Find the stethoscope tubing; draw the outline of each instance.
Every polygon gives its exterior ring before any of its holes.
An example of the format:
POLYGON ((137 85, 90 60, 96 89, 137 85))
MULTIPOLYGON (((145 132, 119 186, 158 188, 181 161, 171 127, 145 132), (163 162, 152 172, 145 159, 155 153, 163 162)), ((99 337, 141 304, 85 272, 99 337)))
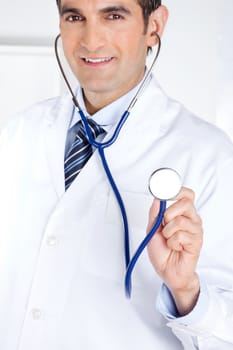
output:
POLYGON ((88 121, 84 114, 82 110, 79 110, 79 113, 85 129, 88 139, 91 145, 98 149, 101 148, 103 149, 111 146, 117 139, 120 132, 130 113, 128 110, 125 111, 121 117, 121 118, 114 132, 112 137, 108 140, 106 142, 102 142, 102 143, 96 141, 93 137, 89 126, 88 121))
POLYGON ((150 232, 146 236, 137 249, 132 259, 130 257, 130 253, 129 230, 126 210, 121 196, 111 172, 108 165, 104 151, 104 149, 111 146, 116 141, 123 126, 130 114, 131 110, 137 101, 139 96, 143 90, 160 52, 161 42, 159 35, 154 33, 157 37, 158 41, 158 49, 150 67, 138 89, 134 97, 131 101, 128 107, 122 115, 111 138, 105 142, 98 142, 93 137, 87 119, 82 110, 70 85, 61 63, 58 52, 58 40, 60 37, 60 33, 55 40, 55 51, 56 57, 61 73, 72 96, 73 102, 79 113, 87 136, 90 144, 97 149, 105 172, 108 180, 117 200, 121 212, 124 229, 124 240, 125 262, 126 267, 125 284, 126 297, 131 297, 131 278, 133 270, 138 259, 149 242, 150 241, 160 225, 162 221, 163 215, 166 208, 166 202, 161 200, 159 214, 157 219, 150 232))
POLYGON ((126 295, 129 299, 131 296, 131 288, 132 290, 131 283, 132 285, 131 280, 132 273, 138 259, 142 253, 157 231, 161 224, 163 219, 164 213, 166 209, 166 201, 160 201, 160 207, 159 212, 154 224, 149 232, 139 246, 130 261, 128 266, 126 270, 125 281, 125 289, 126 295))
POLYGON ((98 150, 102 163, 104 169, 108 180, 114 193, 120 209, 122 217, 123 224, 124 226, 124 244, 125 258, 125 262, 126 270, 130 262, 130 251, 129 232, 128 221, 125 206, 117 186, 114 180, 111 172, 108 165, 104 152, 104 148, 100 146, 99 148, 98 146, 98 150))
POLYGON ((123 224, 124 230, 124 240, 125 262, 126 269, 130 261, 130 256, 129 229, 127 215, 123 200, 113 177, 109 167, 105 156, 104 149, 112 145, 116 140, 118 136, 123 125, 127 119, 130 113, 127 111, 124 112, 116 128, 112 137, 107 141, 102 143, 95 141, 90 130, 87 119, 84 114, 82 110, 78 110, 82 121, 89 141, 91 145, 97 148, 102 164, 108 180, 113 191, 119 206, 122 217, 123 224))

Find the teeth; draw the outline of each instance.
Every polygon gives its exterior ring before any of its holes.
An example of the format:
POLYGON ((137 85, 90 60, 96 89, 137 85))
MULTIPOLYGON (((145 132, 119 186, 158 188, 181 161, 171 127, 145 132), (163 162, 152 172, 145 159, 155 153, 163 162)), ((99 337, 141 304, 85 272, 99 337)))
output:
POLYGON ((88 58, 84 58, 85 61, 91 63, 100 63, 107 62, 111 60, 111 58, 98 58, 94 59, 88 58))

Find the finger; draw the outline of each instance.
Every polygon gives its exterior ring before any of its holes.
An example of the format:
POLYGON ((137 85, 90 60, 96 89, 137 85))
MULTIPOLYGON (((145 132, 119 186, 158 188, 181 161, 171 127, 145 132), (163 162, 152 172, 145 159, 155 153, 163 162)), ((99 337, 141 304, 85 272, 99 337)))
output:
POLYGON ((164 215, 164 222, 167 223, 172 220, 177 216, 184 216, 189 218, 193 221, 201 224, 201 220, 199 216, 196 211, 196 209, 194 205, 193 200, 191 197, 182 197, 174 203, 169 207, 167 209, 164 215))
POLYGON ((182 231, 190 233, 193 235, 196 234, 202 234, 202 226, 198 221, 198 223, 193 221, 186 217, 182 216, 178 216, 164 226, 162 230, 163 236, 168 239, 178 231, 182 231))
POLYGON ((193 203, 195 199, 195 192, 191 189, 186 187, 182 187, 180 191, 176 197, 175 196, 174 200, 179 200, 185 197, 185 198, 189 198, 193 203))
POLYGON ((185 251, 188 253, 195 255, 199 254, 201 247, 203 243, 203 236, 201 235, 195 236, 189 233, 182 231, 178 231, 170 237, 167 241, 167 245, 171 250, 178 251, 185 251))

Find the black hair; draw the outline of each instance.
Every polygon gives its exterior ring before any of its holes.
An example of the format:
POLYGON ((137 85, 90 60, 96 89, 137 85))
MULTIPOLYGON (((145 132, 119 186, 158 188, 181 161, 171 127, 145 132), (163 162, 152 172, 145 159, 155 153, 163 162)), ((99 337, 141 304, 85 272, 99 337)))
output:
MULTIPOLYGON (((144 18, 145 27, 145 31, 146 31, 150 14, 154 11, 161 5, 162 1, 160 0, 137 0, 137 1, 139 5, 142 9, 143 18, 144 18)), ((56 0, 59 11, 60 10, 61 0, 56 0)))
POLYGON ((142 9, 142 11, 145 27, 145 31, 146 31, 148 24, 149 18, 152 12, 153 12, 160 6, 161 6, 162 1, 160 0, 137 0, 138 3, 142 9))

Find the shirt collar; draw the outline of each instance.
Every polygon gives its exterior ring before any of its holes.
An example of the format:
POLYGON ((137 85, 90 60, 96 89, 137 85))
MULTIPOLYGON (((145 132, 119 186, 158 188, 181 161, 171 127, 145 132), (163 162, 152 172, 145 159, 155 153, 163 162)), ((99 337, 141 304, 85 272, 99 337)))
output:
MULTIPOLYGON (((108 105, 103 108, 91 116, 92 119, 98 124, 107 132, 118 122, 133 98, 137 91, 139 87, 141 82, 127 93, 115 101, 108 105)), ((79 85, 76 92, 76 96, 80 106, 84 113, 86 117, 90 117, 86 109, 85 103, 83 97, 82 89, 79 85)), ((73 127, 81 118, 77 108, 74 108, 69 127, 69 129, 73 127)), ((151 75, 148 82, 148 84, 151 79, 151 75)))

